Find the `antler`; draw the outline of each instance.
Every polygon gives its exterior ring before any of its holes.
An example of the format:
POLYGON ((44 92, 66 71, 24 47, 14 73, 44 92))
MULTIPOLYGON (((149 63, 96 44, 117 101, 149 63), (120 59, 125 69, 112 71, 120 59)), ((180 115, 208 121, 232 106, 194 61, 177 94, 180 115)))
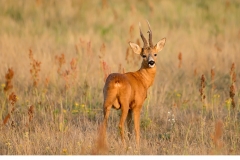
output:
POLYGON ((147 46, 147 41, 143 35, 141 29, 141 24, 139 22, 140 35, 142 39, 144 44, 143 48, 146 48, 147 46))
POLYGON ((149 22, 147 21, 149 29, 148 34, 149 32, 149 46, 152 47, 153 47, 152 37, 152 33, 149 22))

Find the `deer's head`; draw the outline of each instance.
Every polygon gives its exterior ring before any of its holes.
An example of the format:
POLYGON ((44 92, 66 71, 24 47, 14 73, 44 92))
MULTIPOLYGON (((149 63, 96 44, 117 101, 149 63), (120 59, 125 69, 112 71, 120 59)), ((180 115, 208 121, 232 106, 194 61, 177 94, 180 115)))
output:
POLYGON ((131 49, 132 47, 133 52, 142 56, 143 60, 142 65, 147 68, 148 67, 152 68, 156 65, 155 64, 157 57, 158 52, 160 52, 163 48, 165 44, 166 40, 166 38, 161 39, 157 44, 153 45, 152 38, 152 33, 149 22, 148 24, 149 30, 148 32, 149 36, 149 42, 147 42, 147 41, 142 33, 140 24, 139 22, 140 35, 143 41, 143 46, 142 48, 138 45, 134 43, 130 42, 129 42, 131 49))

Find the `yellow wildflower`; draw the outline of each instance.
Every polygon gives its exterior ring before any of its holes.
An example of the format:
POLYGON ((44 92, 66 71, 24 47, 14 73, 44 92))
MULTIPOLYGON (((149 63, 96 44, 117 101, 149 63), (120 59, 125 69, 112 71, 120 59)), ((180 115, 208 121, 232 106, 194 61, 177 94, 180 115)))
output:
POLYGON ((230 97, 229 100, 228 98, 225 102, 226 104, 226 108, 229 110, 231 106, 232 101, 230 97))
POLYGON ((80 105, 76 102, 75 101, 75 106, 78 107, 80 105))
POLYGON ((78 113, 78 110, 74 109, 73 111, 72 109, 72 114, 78 113))
POLYGON ((176 94, 177 97, 181 97, 181 94, 179 93, 176 94))
POLYGON ((67 149, 63 148, 65 149, 62 149, 63 154, 67 154, 67 149))
POLYGON ((1 86, 3 88, 6 86, 5 83, 2 83, 1 86))
POLYGON ((228 99, 224 102, 228 105, 232 104, 231 103, 231 99, 230 98, 228 99))

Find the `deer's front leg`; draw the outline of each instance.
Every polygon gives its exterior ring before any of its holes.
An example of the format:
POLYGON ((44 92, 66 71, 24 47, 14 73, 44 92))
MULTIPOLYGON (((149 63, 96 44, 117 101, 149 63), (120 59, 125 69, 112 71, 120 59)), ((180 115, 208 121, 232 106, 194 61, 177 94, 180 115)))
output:
POLYGON ((130 141, 132 134, 132 110, 130 110, 128 111, 127 120, 128 133, 128 137, 130 141))
POLYGON ((136 146, 139 151, 140 139, 140 110, 141 106, 134 108, 133 112, 134 120, 135 133, 136 139, 136 146))

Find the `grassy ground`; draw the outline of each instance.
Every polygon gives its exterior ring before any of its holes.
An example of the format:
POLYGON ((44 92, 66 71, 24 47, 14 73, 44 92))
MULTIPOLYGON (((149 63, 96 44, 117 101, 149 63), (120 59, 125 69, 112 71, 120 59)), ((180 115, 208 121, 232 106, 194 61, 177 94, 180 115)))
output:
MULTIPOLYGON (((97 140, 99 133, 98 128, 103 119, 102 108, 103 98, 102 91, 105 76, 111 72, 134 71, 140 68, 141 58, 129 51, 128 41, 136 42, 140 40, 138 25, 140 21, 145 35, 147 31, 146 19, 150 22, 153 33, 153 43, 166 36, 167 41, 164 49, 159 55, 157 65, 158 69, 154 84, 149 90, 141 114, 141 154, 152 155, 181 155, 224 154, 240 154, 240 137, 239 92, 240 36, 240 2, 236 0, 221 0, 217 1, 199 0, 193 1, 189 0, 181 1, 167 0, 145 1, 141 0, 123 1, 97 0, 93 1, 61 0, 11 1, 4 0, 0 2, 0 82, 1 86, 0 95, 0 154, 5 155, 29 155, 100 154, 101 149, 97 140)), ((136 154, 134 138, 128 141, 128 149, 122 147, 118 130, 120 111, 111 110, 107 135, 108 146, 104 154, 136 154)))

